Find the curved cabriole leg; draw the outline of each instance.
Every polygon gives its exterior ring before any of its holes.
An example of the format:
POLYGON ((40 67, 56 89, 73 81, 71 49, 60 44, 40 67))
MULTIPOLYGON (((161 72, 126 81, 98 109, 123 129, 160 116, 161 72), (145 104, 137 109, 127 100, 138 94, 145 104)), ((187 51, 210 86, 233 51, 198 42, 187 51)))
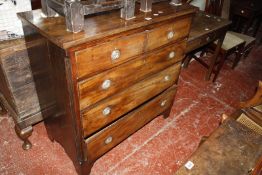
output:
POLYGON ((33 127, 32 126, 28 126, 28 127, 22 129, 17 125, 16 124, 15 129, 16 133, 20 139, 24 141, 23 145, 22 146, 23 149, 25 150, 29 150, 32 146, 31 142, 27 139, 32 135, 33 129, 33 127))

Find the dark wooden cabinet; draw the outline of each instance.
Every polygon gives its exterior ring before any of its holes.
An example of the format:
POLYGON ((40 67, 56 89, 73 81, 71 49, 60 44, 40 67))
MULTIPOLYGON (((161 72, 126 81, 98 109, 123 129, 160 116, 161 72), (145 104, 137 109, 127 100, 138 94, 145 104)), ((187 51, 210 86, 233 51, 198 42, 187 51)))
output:
POLYGON ((256 35, 261 23, 262 17, 262 1, 260 0, 231 0, 230 9, 230 18, 232 21, 232 29, 237 32, 241 32, 247 34, 250 27, 254 26, 254 28, 252 32, 253 37, 254 36, 256 35))
MULTIPOLYGON (((48 62, 47 69, 48 74, 51 78, 51 82, 47 82, 50 86, 50 93, 47 97, 54 97, 55 105, 54 110, 43 114, 46 118, 45 123, 50 139, 59 142, 72 160, 79 174, 88 174, 95 160, 142 127, 158 115, 163 114, 167 117, 171 109, 176 91, 182 58, 184 57, 186 46, 186 39, 189 33, 192 17, 196 9, 188 5, 175 7, 166 2, 154 4, 152 13, 142 13, 137 7, 135 19, 127 21, 119 18, 119 10, 86 18, 85 23, 86 27, 84 31, 76 34, 67 32, 63 17, 49 18, 42 18, 40 10, 22 13, 18 15, 22 19, 27 43, 39 37, 47 42, 45 50, 48 55, 38 62, 41 66, 42 62, 48 62)), ((29 52, 29 56, 31 63, 36 59, 34 54, 29 52)), ((35 89, 39 89, 37 83, 35 89)), ((42 97, 39 101, 46 98, 42 97)))
POLYGON ((45 64, 38 66, 38 60, 41 60, 49 54, 42 49, 46 47, 46 43, 45 40, 39 39, 34 40, 34 42, 28 43, 26 47, 24 39, 15 39, 17 40, 2 41, 0 45, 0 103, 2 111, 8 112, 10 116, 14 119, 15 125, 15 129, 18 136, 24 141, 23 146, 24 149, 28 149, 31 148, 31 144, 28 138, 32 133, 33 129, 32 126, 37 123, 43 120, 43 117, 41 111, 51 107, 54 103, 47 98, 40 103, 38 99, 50 94, 49 90, 50 85, 44 83, 50 78, 46 74, 45 68, 45 64), (32 61, 31 67, 30 67, 28 55, 28 51, 34 51, 36 59, 32 61), (36 92, 35 83, 40 85, 39 89, 38 94, 36 92), (33 76, 34 76, 36 81, 34 81, 33 76))
POLYGON ((38 9, 42 8, 41 7, 41 0, 31 0, 31 5, 33 10, 38 9))

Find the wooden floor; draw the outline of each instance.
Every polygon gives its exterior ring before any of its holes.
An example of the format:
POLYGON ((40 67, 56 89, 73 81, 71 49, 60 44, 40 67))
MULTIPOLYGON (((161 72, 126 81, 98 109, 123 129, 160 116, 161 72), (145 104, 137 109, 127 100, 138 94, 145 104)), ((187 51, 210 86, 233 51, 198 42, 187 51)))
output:
MULTIPOLYGON (((91 174, 94 175, 153 175, 157 174, 166 175, 173 174, 190 156, 197 148, 200 138, 213 132, 218 126, 222 113, 230 114, 234 111, 240 101, 244 101, 253 95, 258 79, 262 80, 262 45, 253 49, 248 58, 242 60, 235 70, 231 70, 228 65, 225 65, 215 83, 207 82, 204 81, 205 69, 196 62, 192 62, 187 69, 183 70, 180 78, 178 91, 170 117, 165 120, 161 117, 158 117, 118 146, 102 157, 96 162, 91 174)), ((53 143, 48 139, 43 122, 34 127, 34 131, 31 140, 33 144, 33 148, 28 151, 23 151, 21 147, 21 141, 17 138, 13 129, 14 125, 13 121, 7 116, 0 116, 0 174, 3 175, 66 175, 75 175, 76 173, 72 163, 58 143, 53 143)))

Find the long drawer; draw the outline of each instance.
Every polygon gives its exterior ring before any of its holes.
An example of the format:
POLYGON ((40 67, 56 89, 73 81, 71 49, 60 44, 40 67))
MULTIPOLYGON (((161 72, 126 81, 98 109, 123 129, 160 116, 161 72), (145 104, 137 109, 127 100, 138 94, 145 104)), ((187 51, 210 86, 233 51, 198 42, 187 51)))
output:
POLYGON ((172 87, 167 90, 152 100, 140 107, 118 120, 114 123, 94 135, 86 140, 87 152, 87 156, 91 162, 93 161, 108 151, 136 131, 142 127, 158 115, 168 109, 173 102, 175 93, 176 91, 176 87, 172 87))
POLYGON ((153 75, 144 80, 143 80, 127 89, 107 99, 100 102, 94 107, 90 109, 85 110, 82 115, 82 119, 84 134, 85 137, 90 135, 128 112, 151 98, 155 96, 174 84, 178 78, 179 73, 180 69, 180 63, 172 66, 166 69, 159 73, 153 75))
POLYGON ((144 32, 142 33, 141 33, 129 36, 123 37, 117 40, 111 42, 107 42, 103 44, 98 45, 84 49, 75 53, 76 60, 77 74, 77 78, 81 78, 87 75, 107 69, 120 64, 128 60, 132 57, 140 54, 143 53, 145 44, 146 37, 146 33, 144 32))
POLYGON ((139 57, 136 59, 121 65, 121 66, 109 70, 82 81, 78 85, 79 89, 80 111, 95 103, 109 96, 114 94, 122 89, 124 89, 132 85, 138 81, 149 75, 159 71, 182 60, 184 52, 186 45, 186 41, 180 42, 155 51, 142 57, 139 57))

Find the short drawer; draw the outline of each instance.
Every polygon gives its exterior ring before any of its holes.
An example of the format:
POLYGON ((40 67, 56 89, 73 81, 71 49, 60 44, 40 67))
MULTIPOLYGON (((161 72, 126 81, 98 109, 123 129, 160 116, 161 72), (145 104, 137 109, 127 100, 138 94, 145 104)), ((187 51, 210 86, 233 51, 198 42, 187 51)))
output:
POLYGON ((196 38, 192 39, 189 39, 187 43, 186 52, 187 53, 188 53, 200 47, 201 45, 202 39, 200 38, 196 38))
POLYGON ((133 133, 142 127, 158 115, 166 110, 171 106, 173 102, 176 89, 175 87, 171 87, 163 93, 158 96, 152 100, 133 111, 115 122, 86 140, 87 150, 87 157, 92 161, 98 158, 125 139, 133 133))
POLYGON ((78 51, 75 53, 77 73, 78 78, 81 78, 93 73, 102 71, 103 70, 108 69, 115 66, 128 60, 132 57, 141 54, 144 50, 144 46, 146 35, 145 33, 141 33, 139 34, 123 37, 117 40, 92 47, 84 49, 85 50, 78 51))
POLYGON ((219 31, 214 31, 214 32, 207 34, 201 37, 200 40, 201 40, 198 46, 198 48, 214 41, 217 39, 217 32, 219 31))
POLYGON ((243 8, 239 7, 234 7, 233 10, 233 14, 236 15, 237 15, 248 18, 251 14, 250 10, 248 9, 243 8))
POLYGON ((222 31, 218 29, 218 30, 212 32, 204 35, 200 37, 193 38, 189 38, 188 43, 187 41, 186 53, 188 53, 196 49, 199 49, 200 47, 212 42, 218 39, 218 37, 219 37, 223 34, 222 32, 224 31, 222 31))
POLYGON ((154 73, 159 71, 179 61, 183 58, 186 43, 187 42, 183 41, 176 44, 170 45, 164 48, 155 51, 144 56, 130 61, 119 66, 101 73, 82 81, 78 85, 79 89, 80 111, 95 103, 111 95, 132 85, 147 76, 154 73))
POLYGON ((191 19, 192 18, 185 18, 177 20, 171 24, 168 24, 160 27, 156 29, 150 30, 148 31, 147 50, 151 50, 162 46, 170 42, 176 41, 177 40, 181 38, 187 37, 190 29, 191 19))
POLYGON ((180 62, 174 66, 168 68, 159 73, 153 75, 144 80, 143 80, 127 89, 99 103, 94 107, 90 109, 85 110, 82 115, 82 119, 84 134, 86 137, 97 131, 108 124, 112 122, 133 109, 151 98, 155 96, 174 84, 178 77, 180 69, 180 62))

